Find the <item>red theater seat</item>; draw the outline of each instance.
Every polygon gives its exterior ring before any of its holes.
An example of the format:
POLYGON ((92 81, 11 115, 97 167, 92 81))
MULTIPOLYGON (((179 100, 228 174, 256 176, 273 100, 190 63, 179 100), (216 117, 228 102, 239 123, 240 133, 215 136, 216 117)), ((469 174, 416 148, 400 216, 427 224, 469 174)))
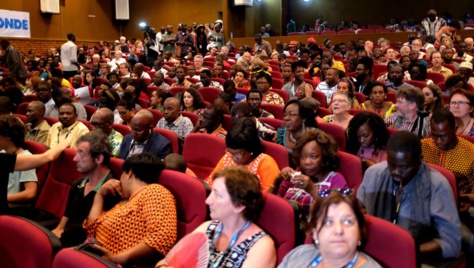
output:
POLYGON ((105 268, 116 268, 118 267, 115 263, 110 262, 95 254, 84 251, 76 250, 72 248, 65 248, 58 252, 54 260, 52 267, 55 268, 80 268, 84 267, 105 268))

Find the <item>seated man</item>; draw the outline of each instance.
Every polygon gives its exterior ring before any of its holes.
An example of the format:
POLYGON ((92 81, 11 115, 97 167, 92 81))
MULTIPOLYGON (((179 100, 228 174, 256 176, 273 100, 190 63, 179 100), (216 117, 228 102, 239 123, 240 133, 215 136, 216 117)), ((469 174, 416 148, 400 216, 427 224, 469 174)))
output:
POLYGON ((217 88, 221 90, 223 90, 223 89, 222 85, 218 82, 217 81, 213 81, 211 75, 211 71, 210 71, 206 69, 204 70, 202 70, 200 74, 200 82, 197 83, 196 86, 201 87, 210 87, 217 88))
POLYGON ((51 108, 49 113, 48 116, 56 118, 58 118, 59 107, 66 103, 72 104, 75 108, 77 112, 77 119, 82 120, 87 120, 87 114, 83 105, 79 103, 75 102, 73 102, 73 97, 70 90, 65 87, 61 87, 57 89, 53 89, 51 94, 52 98, 54 101, 55 105, 51 108))
POLYGON ((225 81, 223 86, 224 90, 224 93, 227 93, 230 97, 232 101, 232 102, 237 103, 235 102, 245 101, 246 97, 244 94, 242 94, 238 93, 234 82, 231 80, 229 79, 225 81))
POLYGON ((192 133, 196 133, 196 132, 209 134, 226 139, 227 132, 222 126, 224 118, 224 113, 223 109, 215 104, 212 104, 206 107, 202 116, 199 120, 195 127, 193 128, 192 133))
POLYGON ((31 101, 27 107, 27 111, 26 115, 28 123, 26 125, 27 131, 26 136, 26 140, 30 140, 35 141, 41 143, 45 145, 47 144, 47 139, 49 131, 51 127, 45 119, 44 121, 45 105, 40 101, 31 101))
POLYGON ((461 59, 465 60, 465 62, 471 63, 473 59, 474 58, 470 55, 466 53, 467 44, 463 41, 461 41, 460 43, 459 41, 457 48, 457 52, 454 56, 453 58, 456 59, 461 59))
POLYGON ((332 96, 337 90, 337 86, 339 82, 340 78, 339 74, 339 70, 334 68, 330 68, 327 72, 325 77, 325 81, 323 81, 317 86, 316 91, 320 91, 326 95, 327 103, 330 103, 332 96))
POLYGON ((132 118, 130 126, 132 133, 124 137, 120 148, 120 152, 118 157, 125 160, 132 155, 144 153, 145 152, 157 155, 160 159, 164 159, 171 151, 171 143, 164 137, 160 134, 153 131, 153 124, 154 118, 152 113, 147 110, 140 110, 132 118))
POLYGON ((260 121, 259 119, 254 116, 251 110, 250 105, 244 102, 240 102, 233 105, 231 112, 232 119, 234 123, 239 119, 245 117, 251 118, 251 119, 255 121, 256 126, 260 139, 268 141, 273 141, 276 132, 273 127, 260 121))
POLYGON ((471 76, 473 69, 473 64, 469 62, 462 62, 458 70, 458 74, 462 76, 465 82, 471 84, 471 86, 474 86, 474 77, 471 77, 471 76))
POLYGON ((422 259, 426 260, 438 256, 445 258, 453 258, 459 255, 461 247, 461 226, 454 198, 453 191, 446 178, 434 169, 428 167, 422 159, 421 143, 417 136, 412 133, 400 130, 391 136, 386 147, 387 153, 387 162, 382 162, 369 167, 365 173, 363 181, 358 190, 357 197, 365 206, 368 214, 390 221, 409 231, 419 246, 422 259))
POLYGON ((413 87, 401 87, 397 92, 397 99, 396 104, 397 112, 390 115, 384 119, 387 127, 389 127, 400 130, 413 132, 415 134, 420 138, 426 137, 430 133, 429 118, 429 113, 418 113, 418 111, 422 111, 424 106, 424 96, 422 91, 413 87))
MULTIPOLYGON (((71 247, 84 242, 86 238, 86 232, 81 226, 88 215, 91 208, 97 190, 107 181, 113 178, 113 175, 108 167, 112 153, 112 148, 104 134, 97 130, 88 133, 80 137, 75 144, 77 147, 77 153, 74 159, 77 167, 77 171, 84 175, 84 177, 74 182, 71 186, 64 215, 56 228, 52 231, 61 241, 62 247, 71 247)), ((106 210, 110 209, 122 199, 119 195, 115 196, 110 195, 105 201, 106 210)))
POLYGON ((472 156, 474 153, 474 144, 463 138, 456 135, 456 127, 454 115, 446 110, 442 109, 434 112, 430 120, 431 132, 431 138, 422 139, 422 151, 424 160, 429 163, 443 167, 451 171, 455 175, 458 186, 458 190, 460 194, 474 193, 474 159, 472 156))
POLYGON ((186 78, 192 78, 200 80, 200 76, 196 74, 196 67, 193 65, 188 65, 187 68, 187 73, 186 78))
POLYGON ((345 72, 345 68, 343 62, 335 60, 334 60, 332 52, 328 51, 324 51, 322 57, 322 61, 323 63, 327 63, 330 67, 330 68, 334 68, 343 71, 341 72, 345 72))
POLYGON ((145 66, 141 63, 136 63, 133 68, 133 70, 137 75, 138 77, 144 79, 142 78, 151 79, 150 75, 146 72, 145 73, 144 68, 145 66))
MULTIPOLYGON (((176 77, 177 81, 171 85, 171 88, 180 86, 181 87, 185 87, 187 88, 191 86, 193 84, 186 79, 185 78, 185 74, 184 67, 177 67, 176 70, 176 77)), ((172 71, 170 67, 168 74, 170 77, 171 78, 172 71)))
POLYGON ((270 91, 270 88, 272 83, 272 79, 270 74, 263 72, 259 72, 256 77, 256 84, 258 89, 262 94, 263 98, 262 100, 262 104, 272 104, 284 106, 284 101, 282 97, 278 94, 274 92, 270 91))
POLYGON ((170 97, 165 100, 163 107, 163 118, 161 118, 157 124, 156 128, 166 129, 170 130, 176 133, 179 139, 183 142, 186 136, 191 132, 193 128, 193 124, 188 117, 183 117, 180 112, 180 103, 178 99, 174 97, 170 97))
POLYGON ((437 51, 435 51, 431 54, 430 58, 432 65, 432 67, 427 69, 427 72, 433 72, 442 74, 445 78, 445 80, 450 76, 453 74, 451 70, 443 66, 442 67, 443 61, 443 60, 441 52, 437 51))
POLYGON ((91 124, 93 128, 99 130, 108 137, 108 141, 112 147, 112 154, 114 157, 118 157, 121 144, 123 139, 123 135, 113 129, 114 118, 114 114, 110 109, 106 108, 100 108, 92 115, 91 120, 91 124))
POLYGON ((401 87, 405 87, 409 86, 413 86, 405 82, 404 81, 404 74, 402 66, 398 65, 391 66, 390 73, 387 80, 386 81, 386 85, 389 91, 396 91, 401 87))
POLYGON ((153 79, 153 83, 150 84, 150 87, 160 87, 168 91, 170 90, 170 86, 165 82, 164 81, 164 74, 160 72, 156 72, 154 75, 153 79))
POLYGON ((258 90, 256 89, 252 89, 247 92, 247 102, 251 109, 253 114, 256 118, 265 117, 270 118, 274 118, 274 115, 267 111, 261 108, 262 97, 262 93, 258 90))
POLYGON ((70 144, 72 149, 76 149, 75 145, 77 140, 83 135, 89 132, 89 129, 82 122, 76 121, 77 115, 76 108, 73 104, 69 103, 64 103, 59 109, 59 122, 54 124, 50 129, 48 134, 47 141, 47 146, 53 148, 66 141, 70 144))

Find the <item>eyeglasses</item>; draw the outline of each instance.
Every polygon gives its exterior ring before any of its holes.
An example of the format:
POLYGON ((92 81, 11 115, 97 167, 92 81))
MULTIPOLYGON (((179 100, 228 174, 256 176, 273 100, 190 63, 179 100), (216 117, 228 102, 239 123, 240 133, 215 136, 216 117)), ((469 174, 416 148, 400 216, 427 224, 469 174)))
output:
POLYGON ((452 106, 458 106, 456 105, 463 106, 471 104, 469 103, 471 102, 461 101, 451 101, 450 104, 452 106))
POLYGON ((450 134, 449 133, 447 134, 438 135, 431 133, 431 136, 433 140, 441 139, 444 140, 448 138, 450 134))
POLYGON ((347 103, 347 100, 341 99, 333 99, 332 102, 335 103, 347 103))
POLYGON ((343 196, 352 196, 354 192, 354 190, 350 188, 331 188, 333 189, 320 190, 319 193, 319 197, 324 198, 329 196, 330 194, 335 192, 338 193, 343 196))
POLYGON ((243 148, 242 151, 238 152, 231 152, 230 149, 226 149, 225 152, 231 154, 232 157, 239 157, 239 158, 243 156, 244 155, 246 151, 243 148))

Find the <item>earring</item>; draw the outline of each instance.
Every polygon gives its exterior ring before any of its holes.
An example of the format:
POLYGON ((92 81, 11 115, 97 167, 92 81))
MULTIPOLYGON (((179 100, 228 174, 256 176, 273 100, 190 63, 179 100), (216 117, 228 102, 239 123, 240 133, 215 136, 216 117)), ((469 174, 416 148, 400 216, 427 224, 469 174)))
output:
POLYGON ((361 242, 360 239, 357 243, 358 246, 361 246, 361 242))
POLYGON ((128 182, 130 185, 131 181, 131 177, 128 178, 128 182))
POLYGON ((318 248, 319 246, 319 240, 315 240, 315 244, 318 248))

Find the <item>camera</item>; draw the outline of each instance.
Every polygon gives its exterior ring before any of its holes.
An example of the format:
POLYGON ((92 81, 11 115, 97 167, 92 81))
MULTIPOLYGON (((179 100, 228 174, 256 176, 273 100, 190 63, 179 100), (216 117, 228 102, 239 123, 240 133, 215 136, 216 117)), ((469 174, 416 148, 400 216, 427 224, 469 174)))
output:
POLYGON ((145 32, 149 32, 151 27, 147 23, 143 22, 142 22, 138 24, 140 25, 139 26, 141 30, 141 31, 145 32))

